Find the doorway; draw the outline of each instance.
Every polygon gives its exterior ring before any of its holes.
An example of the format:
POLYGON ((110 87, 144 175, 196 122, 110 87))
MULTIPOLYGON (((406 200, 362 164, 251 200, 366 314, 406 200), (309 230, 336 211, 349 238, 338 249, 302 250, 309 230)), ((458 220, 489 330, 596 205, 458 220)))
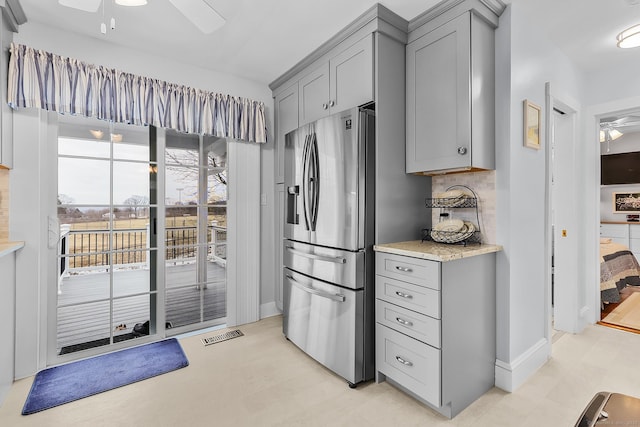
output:
POLYGON ((158 263, 157 214, 158 173, 157 147, 154 139, 149 137, 149 128, 116 124, 82 117, 59 116, 57 143, 57 218, 49 218, 50 234, 56 225, 60 230, 57 251, 55 322, 51 323, 56 327, 54 344, 49 346, 49 359, 84 351, 101 352, 100 347, 106 348, 122 342, 137 339, 146 340, 157 333, 159 278, 155 267, 158 263))
POLYGON ((165 172, 165 225, 166 245, 165 254, 166 300, 166 323, 169 336, 177 333, 225 323, 226 319, 227 213, 228 187, 227 152, 227 143, 225 139, 208 136, 182 134, 167 130, 164 154, 165 172))
POLYGON ((227 210, 227 141, 222 138, 182 134, 155 128, 110 123, 83 117, 57 116, 56 172, 57 182, 57 216, 48 218, 50 233, 59 230, 59 239, 49 249, 56 254, 55 292, 50 303, 48 358, 49 365, 166 337, 189 331, 226 323, 227 282, 226 278, 227 210))

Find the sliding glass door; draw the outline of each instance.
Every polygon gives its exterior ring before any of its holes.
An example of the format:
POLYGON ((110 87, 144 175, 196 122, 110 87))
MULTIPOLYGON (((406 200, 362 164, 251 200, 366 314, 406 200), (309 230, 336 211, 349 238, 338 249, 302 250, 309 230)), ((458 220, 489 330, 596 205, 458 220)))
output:
POLYGON ((227 186, 227 142, 223 139, 183 134, 167 131, 165 155, 165 241, 166 325, 177 332, 221 324, 226 321, 226 284, 227 186))
POLYGON ((114 124, 82 117, 59 116, 57 154, 58 199, 57 216, 60 232, 58 245, 56 319, 56 354, 62 355, 153 335, 156 331, 158 298, 157 267, 158 260, 157 231, 157 218, 158 168, 155 139, 149 137, 149 128, 114 124))

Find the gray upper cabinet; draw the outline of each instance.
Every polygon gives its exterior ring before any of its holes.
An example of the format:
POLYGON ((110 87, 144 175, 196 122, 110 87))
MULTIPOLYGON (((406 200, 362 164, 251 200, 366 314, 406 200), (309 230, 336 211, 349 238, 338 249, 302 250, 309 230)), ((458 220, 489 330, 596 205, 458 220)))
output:
POLYGON ((374 67, 373 56, 373 34, 369 35, 344 50, 300 79, 299 84, 299 124, 303 125, 342 110, 361 105, 374 100, 373 71, 374 67))
POLYGON ((275 95, 274 99, 275 111, 275 126, 276 130, 275 153, 275 183, 284 183, 284 149, 285 135, 289 132, 298 128, 298 81, 275 95))
POLYGON ((470 10, 459 16, 412 40, 406 47, 406 102, 406 173, 437 173, 481 169, 494 169, 494 29, 470 10))

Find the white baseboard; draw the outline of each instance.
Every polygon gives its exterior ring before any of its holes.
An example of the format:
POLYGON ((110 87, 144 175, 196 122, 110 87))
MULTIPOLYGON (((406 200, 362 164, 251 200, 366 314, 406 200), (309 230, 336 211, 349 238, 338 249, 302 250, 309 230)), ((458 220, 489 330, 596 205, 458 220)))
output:
POLYGON ((547 362, 550 356, 551 347, 547 339, 543 338, 518 357, 511 363, 504 362, 500 360, 496 360, 495 373, 495 386, 509 392, 513 392, 519 387, 532 375, 547 362))
POLYGON ((261 304, 260 307, 260 319, 261 319, 274 316, 281 314, 276 305, 275 300, 274 302, 270 302, 265 304, 261 304))

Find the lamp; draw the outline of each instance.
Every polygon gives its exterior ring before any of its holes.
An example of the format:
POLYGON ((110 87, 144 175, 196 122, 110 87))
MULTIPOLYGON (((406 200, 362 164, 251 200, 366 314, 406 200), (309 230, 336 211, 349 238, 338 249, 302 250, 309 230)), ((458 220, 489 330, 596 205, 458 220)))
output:
POLYGON ((640 46, 640 23, 627 29, 623 31, 616 36, 617 42, 617 46, 621 48, 632 48, 640 46))
POLYGON ((143 6, 147 4, 147 0, 115 0, 115 3, 122 6, 143 6))

